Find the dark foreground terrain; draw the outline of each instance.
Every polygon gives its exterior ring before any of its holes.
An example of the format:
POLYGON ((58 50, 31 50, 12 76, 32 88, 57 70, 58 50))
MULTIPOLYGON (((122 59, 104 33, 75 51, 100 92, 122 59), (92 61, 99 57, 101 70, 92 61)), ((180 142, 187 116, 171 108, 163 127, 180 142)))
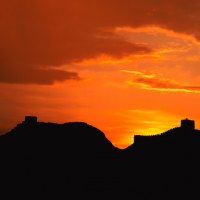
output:
POLYGON ((0 137, 0 156, 1 160, 0 169, 0 181, 1 185, 0 190, 0 195, 11 196, 29 199, 81 199, 86 198, 99 199, 156 199, 200 199, 200 131, 190 128, 179 127, 170 130, 160 135, 148 137, 136 136, 134 144, 125 149, 121 150, 113 146, 101 131, 85 123, 76 122, 61 124, 34 122, 36 123, 23 122, 5 135, 0 137))

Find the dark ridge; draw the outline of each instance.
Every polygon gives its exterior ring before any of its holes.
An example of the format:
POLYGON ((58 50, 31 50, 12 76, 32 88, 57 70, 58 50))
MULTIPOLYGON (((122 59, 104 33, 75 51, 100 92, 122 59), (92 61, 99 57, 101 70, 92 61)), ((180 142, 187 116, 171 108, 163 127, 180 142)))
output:
MULTIPOLYGON (((19 124, 7 134, 1 137, 0 143, 9 143, 18 150, 21 149, 23 154, 23 149, 27 149, 31 151, 34 150, 34 153, 38 152, 40 154, 48 149, 48 151, 62 151, 59 153, 65 153, 69 152, 72 154, 78 153, 79 155, 84 154, 84 157, 99 156, 105 156, 113 154, 118 149, 112 145, 112 143, 106 138, 104 133, 98 129, 94 127, 83 122, 71 122, 62 124, 50 123, 36 122, 38 123, 28 123, 24 122, 19 124)), ((8 152, 11 150, 7 148, 8 152)))
POLYGON ((96 199, 97 197, 102 198, 141 199, 175 199, 198 199, 200 196, 199 192, 200 168, 200 131, 195 129, 194 121, 186 119, 181 121, 181 126, 170 130, 155 136, 135 136, 134 143, 125 149, 121 150, 113 146, 111 142, 106 138, 104 133, 92 126, 82 122, 73 122, 62 124, 48 123, 38 122, 34 116, 27 116, 25 121, 18 125, 7 134, 0 137, 1 179, 1 193, 6 193, 8 197, 13 194, 17 197, 29 199, 43 198, 68 199, 87 198, 96 199))

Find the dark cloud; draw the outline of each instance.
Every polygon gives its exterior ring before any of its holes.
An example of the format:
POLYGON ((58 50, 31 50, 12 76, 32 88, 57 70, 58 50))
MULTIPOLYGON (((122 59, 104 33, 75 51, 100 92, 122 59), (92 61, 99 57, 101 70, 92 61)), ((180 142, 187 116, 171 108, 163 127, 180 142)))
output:
POLYGON ((200 86, 196 86, 182 85, 172 80, 160 78, 154 77, 139 77, 141 78, 136 78, 132 83, 141 84, 142 88, 147 89, 155 90, 166 91, 178 91, 189 92, 193 92, 200 93, 200 86))
POLYGON ((82 80, 76 72, 71 72, 55 69, 44 69, 34 68, 36 69, 29 67, 27 70, 27 68, 23 66, 19 66, 17 69, 13 68, 12 71, 9 71, 9 68, 5 68, 4 70, 0 70, 3 72, 0 75, 0 82, 9 83, 18 83, 23 84, 27 83, 31 84, 35 83, 36 84, 52 84, 56 81, 75 80, 82 80))
POLYGON ((153 24, 168 28, 176 31, 194 34, 198 38, 200 35, 199 25, 200 15, 200 3, 195 0, 187 1, 189 0, 128 0, 67 0, 8 0, 0 2, 0 24, 1 28, 0 37, 0 82, 35 83, 51 83, 55 81, 71 79, 78 79, 78 74, 51 68, 90 58, 103 54, 108 54, 115 57, 120 57, 132 53, 148 52, 152 50, 145 47, 132 44, 114 37, 99 37, 103 29, 110 28, 117 26, 132 26, 134 27, 153 24))

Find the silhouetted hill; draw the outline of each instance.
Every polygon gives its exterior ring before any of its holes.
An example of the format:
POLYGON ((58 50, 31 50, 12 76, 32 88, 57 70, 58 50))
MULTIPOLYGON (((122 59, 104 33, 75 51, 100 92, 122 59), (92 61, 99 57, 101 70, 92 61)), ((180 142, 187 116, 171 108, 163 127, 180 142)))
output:
POLYGON ((179 127, 170 130, 166 132, 159 135, 151 136, 135 136, 134 144, 125 149, 123 153, 127 160, 129 166, 134 163, 132 166, 136 171, 142 173, 142 174, 135 173, 134 178, 138 184, 138 187, 144 187, 146 193, 152 193, 152 191, 156 189, 158 193, 156 195, 160 196, 164 195, 165 197, 172 198, 176 197, 177 198, 191 198, 199 195, 198 190, 199 192, 200 166, 200 131, 198 130, 186 129, 179 127))
POLYGON ((14 193, 16 197, 35 198, 47 198, 52 197, 58 199, 71 199, 84 198, 94 198, 98 197, 105 198, 112 197, 110 198, 135 199, 153 199, 157 198, 162 199, 199 198, 200 162, 200 131, 194 129, 194 122, 189 120, 184 120, 180 127, 174 128, 162 134, 153 136, 135 136, 134 143, 125 149, 121 150, 113 146, 101 131, 85 123, 78 122, 61 124, 37 122, 35 118, 28 118, 26 121, 18 125, 6 135, 0 137, 0 153, 1 163, 0 167, 1 175, 1 188, 3 192, 8 191, 7 195, 14 193))
POLYGON ((38 122, 34 124, 22 123, 17 125, 17 127, 12 130, 6 135, 1 137, 1 142, 6 141, 4 142, 9 143, 19 148, 27 148, 30 150, 34 150, 35 152, 40 151, 45 151, 48 149, 55 152, 56 151, 62 150, 66 152, 70 152, 74 154, 76 153, 81 155, 82 154, 87 157, 94 156, 101 156, 101 154, 107 155, 113 153, 116 149, 111 143, 105 136, 103 132, 92 126, 82 122, 72 122, 63 124, 47 123, 38 122))
POLYGON ((118 151, 105 136, 103 132, 92 126, 81 122, 74 122, 62 124, 48 123, 43 123, 39 122, 35 123, 27 123, 23 122, 5 135, 0 137, 0 154, 1 160, 4 164, 0 166, 1 171, 5 171, 1 179, 5 188, 6 184, 8 189, 13 184, 16 186, 12 188, 18 192, 22 189, 28 193, 38 194, 49 192, 46 194, 56 195, 59 190, 60 194, 63 194, 67 188, 67 191, 71 192, 76 189, 83 190, 88 174, 97 174, 100 167, 105 170, 106 164, 115 157, 118 151))

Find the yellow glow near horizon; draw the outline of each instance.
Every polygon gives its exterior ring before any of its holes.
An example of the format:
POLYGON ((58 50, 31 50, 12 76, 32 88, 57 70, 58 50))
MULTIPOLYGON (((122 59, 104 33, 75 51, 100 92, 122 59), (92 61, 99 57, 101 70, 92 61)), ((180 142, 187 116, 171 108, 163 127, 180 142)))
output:
POLYGON ((187 117, 198 120, 200 117, 198 110, 200 97, 200 77, 198 76, 200 61, 199 55, 200 51, 200 43, 193 36, 158 27, 145 27, 140 28, 124 27, 119 27, 112 29, 112 33, 110 37, 119 37, 125 41, 135 44, 143 45, 153 49, 149 52, 133 53, 129 55, 118 57, 102 54, 92 58, 86 58, 72 63, 60 66, 60 70, 77 71, 82 80, 69 80, 65 82, 56 82, 51 85, 18 85, 0 84, 0 89, 1 101, 4 107, 0 108, 1 113, 4 113, 4 120, 0 115, 0 120, 4 129, 13 126, 28 113, 36 115, 43 121, 61 122, 74 121, 83 121, 97 127, 104 132, 107 138, 117 147, 124 148, 133 143, 133 136, 136 134, 151 135, 158 134, 174 127, 179 126, 179 122, 182 118, 187 117), (5 113, 14 113, 11 117, 5 113))

